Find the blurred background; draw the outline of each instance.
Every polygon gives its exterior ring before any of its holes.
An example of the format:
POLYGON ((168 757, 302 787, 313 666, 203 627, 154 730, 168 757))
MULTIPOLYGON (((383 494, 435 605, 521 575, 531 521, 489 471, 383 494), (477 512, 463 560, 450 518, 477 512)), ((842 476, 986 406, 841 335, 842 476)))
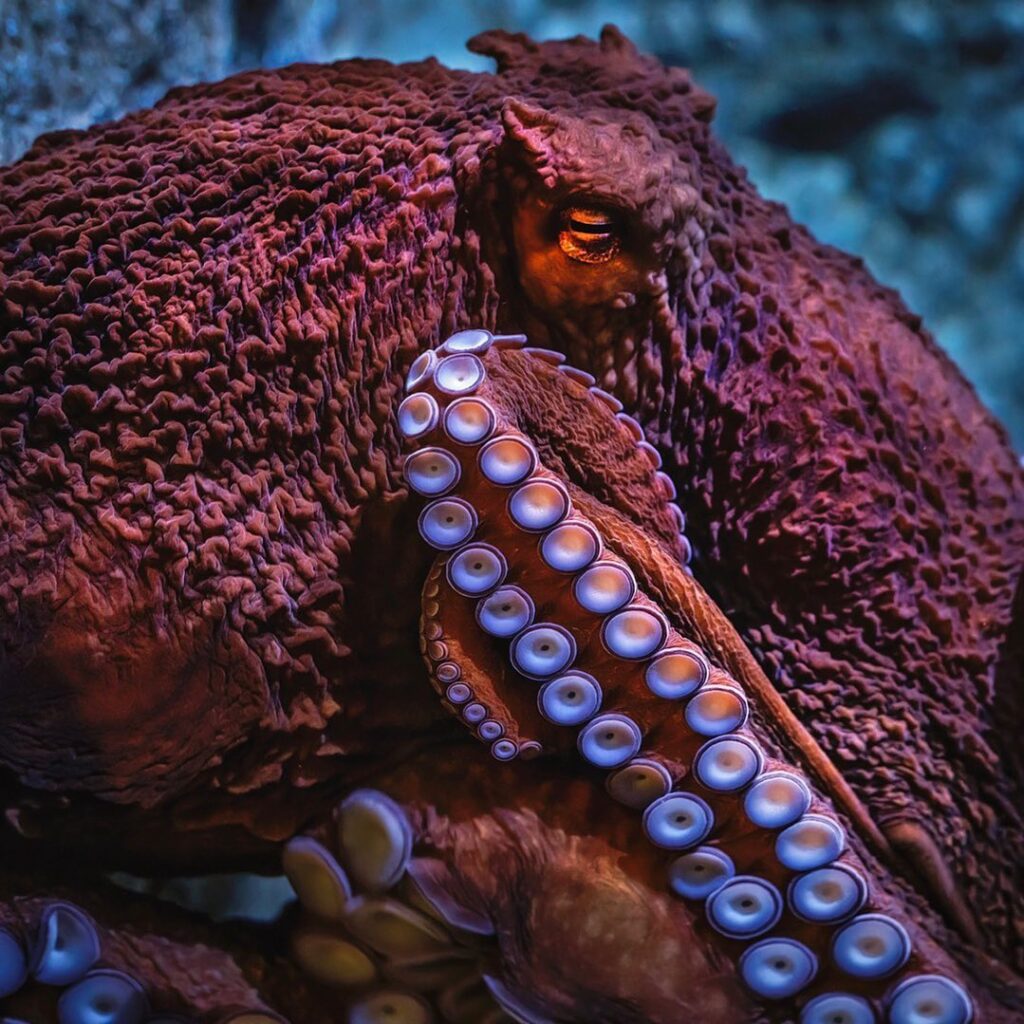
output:
POLYGON ((1009 428, 1018 451, 1024 451, 1024 3, 1019 0, 439 0, 125 0, 0 0, 0 164, 15 160, 44 130, 91 125, 154 102, 172 85, 217 79, 238 70, 301 61, 330 61, 353 56, 378 56, 400 61, 435 55, 449 65, 488 71, 491 62, 466 53, 464 39, 489 26, 524 30, 539 38, 596 34, 605 21, 614 21, 645 50, 692 69, 699 82, 719 97, 718 131, 764 193, 784 203, 821 238, 863 256, 880 280, 898 287, 1009 428))

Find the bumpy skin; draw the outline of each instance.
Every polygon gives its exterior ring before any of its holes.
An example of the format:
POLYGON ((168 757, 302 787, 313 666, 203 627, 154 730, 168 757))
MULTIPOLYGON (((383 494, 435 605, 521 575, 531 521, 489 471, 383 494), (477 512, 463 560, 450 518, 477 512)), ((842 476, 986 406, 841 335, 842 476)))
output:
MULTIPOLYGON (((874 282, 858 261, 818 244, 755 191, 709 133, 713 104, 683 73, 640 56, 614 30, 599 42, 536 43, 494 32, 474 44, 499 60, 496 76, 363 61, 256 73, 173 93, 154 109, 87 132, 50 135, 0 177, 0 636, 0 742, 8 856, 60 871, 60 850, 97 869, 182 870, 272 865, 278 843, 320 819, 343 792, 367 781, 410 807, 420 835, 515 934, 527 919, 541 947, 501 946, 508 976, 565 1020, 671 1020, 692 1009, 678 992, 655 1000, 633 945, 613 965, 597 947, 577 947, 578 977, 546 977, 542 944, 572 942, 580 933, 543 917, 567 877, 593 876, 688 927, 644 866, 641 838, 565 760, 498 766, 450 720, 431 691, 416 645, 421 586, 430 566, 403 483, 395 418, 405 372, 418 352, 471 324, 522 332, 589 371, 637 417, 679 491, 698 578, 723 609, 810 738, 832 761, 887 847, 861 849, 882 892, 959 964, 985 1021, 1012 1020, 1021 1007, 1022 944, 1020 715, 1024 477, 1004 433, 895 294, 874 282), (558 244, 557 216, 569 200, 618 210, 621 250, 601 266, 570 262, 558 244)), ((543 431, 553 399, 541 376, 515 399, 547 465, 601 508, 627 516, 646 541, 625 545, 637 576, 653 580, 659 559, 679 555, 649 487, 625 476, 612 449, 543 431)), ((721 1001, 704 1019, 756 1015, 714 945, 697 948, 683 977, 694 987, 721 977, 721 1001)), ((261 986, 267 1003, 304 1021, 302 994, 261 986)), ((796 743, 769 715, 758 726, 782 756, 796 743)), ((179 1004, 204 1013, 211 1003, 176 977, 179 1004)), ((570 926, 585 898, 561 909, 570 926)))

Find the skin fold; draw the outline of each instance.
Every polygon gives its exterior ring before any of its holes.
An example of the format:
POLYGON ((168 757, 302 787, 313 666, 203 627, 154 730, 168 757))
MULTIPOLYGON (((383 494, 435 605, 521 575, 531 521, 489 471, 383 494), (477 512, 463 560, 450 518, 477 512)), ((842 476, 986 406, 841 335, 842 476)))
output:
MULTIPOLYGON (((487 937, 471 944, 475 972, 497 979, 512 1019, 635 1021, 794 1019, 800 1003, 761 1004, 737 980, 738 953, 665 886, 664 862, 564 734, 544 735, 540 757, 499 762, 447 702, 425 629, 433 599, 449 651, 503 705, 503 729, 547 728, 463 607, 426 592, 444 567, 416 532, 424 500, 408 491, 398 411, 415 358, 466 327, 525 335, 593 378, 608 398, 546 356, 495 348, 486 354, 488 399, 523 437, 667 621, 750 699, 750 729, 770 759, 809 780, 818 807, 841 822, 873 903, 912 933, 915 969, 948 975, 971 991, 977 1021, 1012 1022, 1024 1011, 1020 723, 1024 475, 1004 433, 913 315, 855 259, 819 244, 755 191, 710 132, 714 102, 677 69, 666 69, 608 28, 599 39, 540 44, 496 31, 470 43, 498 61, 495 75, 368 61, 287 68, 174 91, 155 108, 91 130, 43 136, 21 162, 0 172, 0 785, 5 815, 0 846, 14 872, 0 895, 0 924, 31 933, 47 898, 81 903, 104 936, 104 962, 144 981, 153 1006, 212 1022, 243 1009, 278 1012, 295 1022, 344 1019, 350 996, 295 977, 283 941, 187 921, 152 903, 129 921, 94 879, 115 868, 150 874, 277 868, 283 842, 309 832, 334 854, 339 801, 359 786, 385 793, 403 808, 419 859, 436 864, 437 889, 489 921, 487 937), (182 969, 168 972, 144 941, 123 952, 139 925, 179 949, 182 969)), ((684 763, 676 712, 625 681, 614 699, 684 763)))

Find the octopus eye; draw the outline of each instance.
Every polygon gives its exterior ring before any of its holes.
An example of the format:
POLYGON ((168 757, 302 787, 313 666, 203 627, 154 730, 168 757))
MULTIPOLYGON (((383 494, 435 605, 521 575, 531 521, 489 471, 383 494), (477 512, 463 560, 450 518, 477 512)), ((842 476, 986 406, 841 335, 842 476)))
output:
POLYGON ((586 264, 601 264, 611 261, 618 253, 621 246, 621 218, 616 212, 607 208, 592 206, 569 205, 562 211, 559 235, 559 244, 562 251, 570 258, 586 264))

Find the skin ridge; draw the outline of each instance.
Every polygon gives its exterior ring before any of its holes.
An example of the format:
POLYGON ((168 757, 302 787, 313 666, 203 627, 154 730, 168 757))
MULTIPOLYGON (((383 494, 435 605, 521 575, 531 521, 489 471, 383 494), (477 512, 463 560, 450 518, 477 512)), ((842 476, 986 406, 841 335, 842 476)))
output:
POLYGON ((256 859, 317 814, 351 778, 372 774, 383 744, 395 763, 456 734, 424 691, 405 698, 409 679, 423 679, 404 630, 427 562, 411 548, 394 417, 403 375, 419 350, 472 323, 523 331, 593 373, 643 424, 679 491, 698 576, 741 633, 767 674, 881 825, 922 820, 980 919, 988 951, 1021 970, 1021 897, 1014 876, 1024 850, 1019 756, 1012 750, 1020 670, 1006 641, 1019 627, 1024 535, 1024 478, 1006 435, 917 319, 855 259, 816 242, 778 206, 760 199, 709 132, 712 102, 683 73, 636 54, 617 36, 539 45, 499 32, 472 44, 500 61, 498 76, 365 60, 260 72, 173 92, 155 108, 86 132, 52 133, 0 176, 0 738, 5 804, 57 834, 96 820, 128 823, 124 851, 94 839, 89 857, 194 863, 256 859), (613 308, 591 282, 557 295, 534 272, 515 211, 578 191, 620 197, 634 232, 640 270, 622 289, 632 304, 613 308), (177 834, 156 851, 143 826, 171 813, 177 834), (631 151, 640 155, 612 168, 593 164, 593 153, 631 151), (396 565, 370 548, 382 537, 396 544, 396 565), (361 604, 390 607, 374 622, 361 604), (208 836, 231 836, 218 852, 208 836))

